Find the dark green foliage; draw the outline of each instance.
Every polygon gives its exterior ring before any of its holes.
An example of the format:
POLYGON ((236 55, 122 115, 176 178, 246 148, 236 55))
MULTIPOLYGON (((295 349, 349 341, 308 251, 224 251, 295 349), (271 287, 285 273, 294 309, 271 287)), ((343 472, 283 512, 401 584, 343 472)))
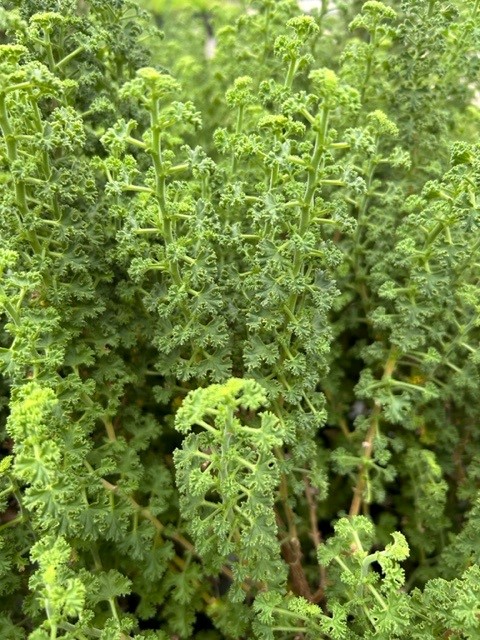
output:
POLYGON ((293 1, 164 3, 156 22, 131 0, 19 0, 2 3, 0 17, 0 635, 10 640, 167 639, 223 640, 475 639, 480 637, 479 366, 480 185, 478 83, 480 37, 478 0, 325 3, 308 15, 293 1))

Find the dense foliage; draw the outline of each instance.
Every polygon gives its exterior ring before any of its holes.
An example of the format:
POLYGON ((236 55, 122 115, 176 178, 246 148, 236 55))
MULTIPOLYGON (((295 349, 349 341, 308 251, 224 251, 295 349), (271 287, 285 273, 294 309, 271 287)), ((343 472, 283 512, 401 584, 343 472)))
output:
POLYGON ((0 8, 0 502, 0 633, 7 640, 245 639, 366 640, 480 639, 480 320, 480 112, 475 103, 480 67, 480 0, 411 0, 324 3, 308 15, 292 0, 255 0, 251 3, 165 2, 155 21, 130 0, 5 0, 0 8))

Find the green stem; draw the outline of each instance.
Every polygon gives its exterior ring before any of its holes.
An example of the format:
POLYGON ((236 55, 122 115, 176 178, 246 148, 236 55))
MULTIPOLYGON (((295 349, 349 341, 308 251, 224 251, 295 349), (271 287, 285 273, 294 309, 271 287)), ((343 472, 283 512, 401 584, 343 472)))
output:
MULTIPOLYGON (((235 132, 236 135, 240 135, 243 127, 244 111, 244 106, 242 103, 238 108, 236 125, 235 132)), ((232 166, 231 170, 233 175, 235 176, 237 172, 238 162, 234 152, 233 151, 232 158, 232 166)))
MULTIPOLYGON (((325 143, 328 129, 329 113, 328 107, 324 106, 321 113, 320 124, 318 128, 315 141, 315 145, 308 172, 307 183, 301 207, 299 230, 299 235, 303 236, 310 226, 312 210, 312 206, 314 202, 314 197, 317 186, 319 169, 325 150, 325 143)), ((293 270, 294 276, 298 276, 302 272, 303 264, 302 254, 300 250, 295 250, 293 270)), ((298 294, 292 294, 287 304, 290 313, 294 315, 299 296, 298 294)))
POLYGON ((289 65, 284 85, 285 87, 286 88, 291 89, 297 68, 297 59, 295 58, 296 59, 291 59, 289 65))
POLYGON ((367 55, 367 62, 364 79, 362 85, 360 97, 361 104, 363 105, 367 88, 369 83, 372 71, 375 43, 374 37, 375 35, 375 30, 370 43, 371 48, 367 55))
POLYGON ((309 169, 306 189, 304 197, 304 206, 302 212, 302 216, 300 229, 302 235, 308 226, 310 208, 313 202, 314 195, 317 184, 317 178, 320 162, 324 154, 329 120, 329 110, 325 105, 322 109, 320 123, 315 142, 315 146, 310 169, 309 169))
POLYGON ((202 427, 207 431, 211 433, 216 436, 219 436, 219 431, 211 425, 206 422, 202 420, 197 420, 197 424, 202 427))
POLYGON ((131 136, 127 136, 125 139, 128 143, 141 149, 145 150, 147 146, 145 143, 131 136))
POLYGON ((55 61, 53 56, 52 43, 51 45, 50 34, 46 30, 44 34, 45 36, 45 41, 46 55, 48 63, 49 69, 53 72, 56 66, 55 61))
POLYGON ((244 458, 240 456, 235 456, 236 460, 249 469, 254 473, 257 471, 257 466, 251 463, 247 460, 244 458))
POLYGON ((123 186, 122 190, 126 192, 133 192, 146 193, 150 195, 155 194, 155 191, 148 187, 146 187, 139 185, 127 185, 123 186))
MULTIPOLYGON (((158 99, 153 98, 151 102, 151 111, 152 149, 151 153, 156 177, 156 185, 155 192, 159 210, 160 225, 162 226, 166 245, 171 245, 174 241, 174 229, 172 223, 172 219, 168 212, 166 200, 166 186, 165 173, 163 163, 161 141, 161 134, 159 122, 160 116, 158 99)), ((182 280, 177 261, 172 261, 170 265, 170 272, 173 280, 178 287, 182 284, 182 280)))
POLYGON ((32 82, 28 81, 23 82, 11 85, 4 89, 5 94, 6 93, 10 93, 16 91, 22 91, 27 90, 33 87, 33 86, 32 82))
POLYGON ((21 515, 0 525, 0 531, 8 528, 25 521, 25 516, 21 515))
POLYGON ((118 614, 117 607, 114 598, 109 598, 108 600, 112 614, 116 621, 119 623, 120 621, 118 614))
POLYGON ((4 299, 2 303, 2 305, 4 309, 10 317, 10 318, 14 324, 18 327, 20 326, 20 315, 8 299, 4 299))
POLYGON ((189 166, 187 163, 183 163, 171 167, 168 171, 169 175, 174 175, 174 174, 188 170, 189 166))
POLYGON ((74 50, 73 51, 58 62, 56 64, 54 68, 59 69, 85 50, 85 46, 81 45, 74 50))
MULTIPOLYGON (((274 607, 273 610, 276 613, 282 616, 290 618, 297 620, 299 619, 299 614, 296 612, 290 611, 286 609, 279 607, 274 607)), ((316 624, 315 627, 319 628, 316 624)), ((305 629, 302 630, 305 631, 305 629)), ((319 612, 320 614, 320 609, 319 612)))
MULTIPOLYGON (((7 150, 7 155, 10 165, 17 161, 18 157, 17 145, 14 133, 10 123, 6 103, 5 94, 0 92, 0 128, 3 132, 7 150)), ((24 218, 28 212, 28 208, 26 196, 26 191, 24 182, 13 177, 15 190, 16 204, 24 218)), ((41 251, 41 247, 35 232, 36 231, 26 231, 26 235, 35 253, 40 255, 41 251)))

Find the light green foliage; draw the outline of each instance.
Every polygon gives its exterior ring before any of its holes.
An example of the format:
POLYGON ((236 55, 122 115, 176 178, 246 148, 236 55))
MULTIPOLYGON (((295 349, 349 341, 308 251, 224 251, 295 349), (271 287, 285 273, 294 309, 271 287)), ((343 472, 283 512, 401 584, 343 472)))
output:
POLYGON ((285 570, 281 562, 274 508, 276 490, 280 482, 278 464, 273 450, 282 446, 285 438, 277 417, 269 411, 259 412, 255 427, 243 423, 235 416, 236 412, 258 410, 267 398, 258 384, 252 380, 231 378, 225 385, 213 385, 190 393, 177 413, 175 425, 179 432, 188 433, 195 425, 203 428, 200 434, 191 433, 183 442, 182 449, 175 452, 174 457, 177 473, 177 482, 181 497, 180 508, 187 521, 198 552, 217 572, 233 555, 236 559, 234 573, 235 581, 232 589, 248 579, 264 584, 271 588, 286 582, 285 570))
POLYGON ((295 0, 152 2, 155 19, 130 0, 6 0, 0 8, 0 634, 9 640, 188 640, 374 640, 463 640, 480 638, 479 591, 480 506, 479 497, 479 228, 480 166, 478 90, 480 2, 473 0, 419 0, 322 3, 308 15, 301 12, 295 0))

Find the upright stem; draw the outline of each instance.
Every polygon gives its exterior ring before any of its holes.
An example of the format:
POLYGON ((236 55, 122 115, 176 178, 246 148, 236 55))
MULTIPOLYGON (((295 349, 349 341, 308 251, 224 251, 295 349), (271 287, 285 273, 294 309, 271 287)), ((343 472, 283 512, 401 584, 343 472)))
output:
MULTIPOLYGON (((235 134, 238 135, 241 133, 243 126, 243 122, 245 105, 242 104, 238 106, 237 118, 235 134)), ((237 168, 237 159, 234 153, 232 155, 232 175, 236 176, 237 168)))
MULTIPOLYGON (((314 197, 317 186, 319 169, 325 150, 325 144, 328 128, 329 112, 328 108, 324 106, 321 113, 320 124, 316 134, 315 145, 308 172, 307 183, 300 211, 299 235, 303 236, 309 228, 311 220, 312 206, 314 203, 314 197)), ((303 262, 301 250, 297 249, 294 255, 294 261, 293 272, 296 277, 302 272, 303 262)), ((287 308, 291 314, 294 314, 298 302, 299 294, 292 294, 287 304, 287 308)))
POLYGON ((287 87, 289 90, 292 86, 296 71, 297 71, 297 60, 295 59, 291 59, 289 63, 289 68, 288 66, 287 74, 284 85, 286 89, 287 87))
MULTIPOLYGON (((376 400, 370 418, 370 425, 365 440, 362 441, 362 455, 363 461, 359 470, 357 482, 354 489, 354 494, 349 513, 350 517, 359 515, 364 498, 363 494, 368 480, 368 463, 373 454, 373 442, 378 432, 379 422, 382 406, 376 400)), ((392 347, 388 358, 385 364, 381 381, 385 381, 392 376, 399 358, 399 355, 396 349, 392 347)))
MULTIPOLYGON (((3 91, 0 95, 0 128, 3 132, 7 151, 7 155, 10 165, 18 160, 18 155, 17 144, 14 132, 11 126, 6 105, 6 97, 3 91)), ((17 206, 21 213, 24 219, 28 211, 25 183, 24 181, 13 176, 15 191, 15 198, 17 206)), ((41 251, 41 246, 34 230, 25 232, 28 239, 35 253, 40 255, 41 251)))
MULTIPOLYGON (((161 134, 159 122, 159 103, 157 98, 152 98, 151 105, 151 112, 152 148, 151 153, 156 177, 155 190, 159 211, 159 222, 162 227, 166 245, 173 244, 174 240, 174 232, 172 222, 172 218, 169 214, 166 199, 166 181, 162 155, 161 138, 161 134)), ((170 273, 176 285, 181 286, 182 280, 177 261, 172 261, 170 265, 170 273)))

